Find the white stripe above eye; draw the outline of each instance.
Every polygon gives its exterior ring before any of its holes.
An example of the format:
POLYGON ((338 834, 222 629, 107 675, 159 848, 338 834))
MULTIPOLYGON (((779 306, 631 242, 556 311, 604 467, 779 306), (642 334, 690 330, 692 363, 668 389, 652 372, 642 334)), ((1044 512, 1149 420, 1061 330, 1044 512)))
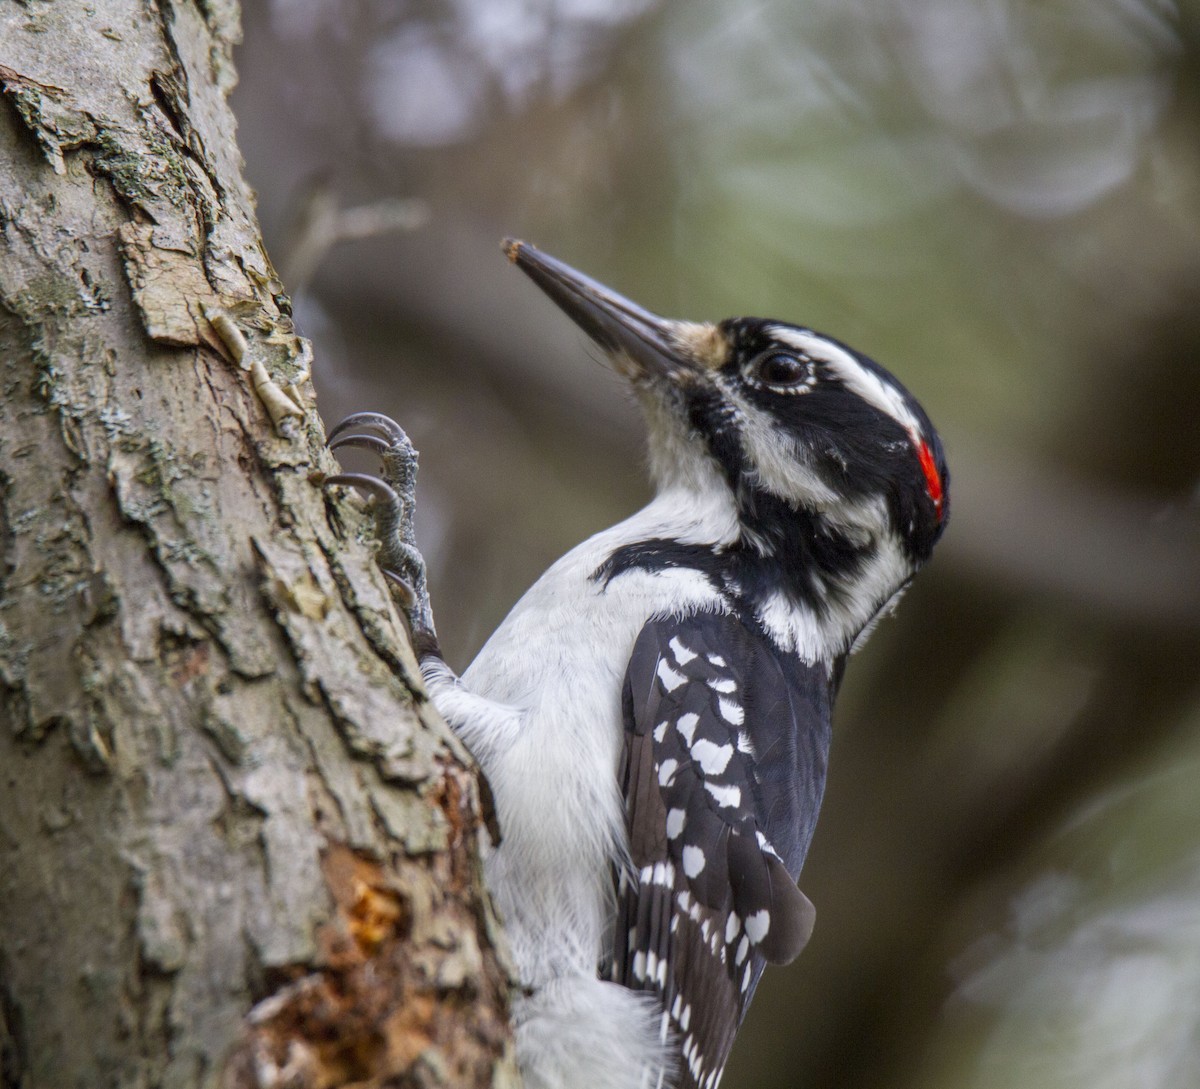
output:
POLYGON ((903 395, 898 389, 864 366, 846 349, 811 331, 775 324, 767 332, 776 339, 798 349, 817 362, 825 365, 851 390, 876 408, 890 417, 916 437, 921 434, 920 424, 908 406, 903 395))

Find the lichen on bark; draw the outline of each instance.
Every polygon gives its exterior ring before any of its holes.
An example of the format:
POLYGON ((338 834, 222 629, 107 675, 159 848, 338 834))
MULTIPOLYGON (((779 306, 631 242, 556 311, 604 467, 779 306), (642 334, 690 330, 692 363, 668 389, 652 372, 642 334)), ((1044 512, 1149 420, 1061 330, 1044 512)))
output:
POLYGON ((262 246, 228 111, 236 6, 99 0, 90 5, 8 5, 0 14, 0 636, 0 1083, 30 1089, 82 1085, 147 1086, 503 1085, 514 1077, 507 1015, 510 980, 479 878, 479 794, 469 759, 428 705, 396 610, 363 542, 371 536, 360 502, 326 496, 319 481, 331 469, 286 297, 262 246), (299 402, 285 435, 209 317, 226 313, 251 345, 258 370, 299 402), (316 994, 354 999, 313 1010, 316 994))

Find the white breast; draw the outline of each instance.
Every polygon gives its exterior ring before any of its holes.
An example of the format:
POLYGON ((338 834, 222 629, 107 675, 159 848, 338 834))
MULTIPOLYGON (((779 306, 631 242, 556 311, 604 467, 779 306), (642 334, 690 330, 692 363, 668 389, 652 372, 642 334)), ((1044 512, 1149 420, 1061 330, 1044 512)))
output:
POLYGON ((699 573, 682 569, 625 572, 607 585, 590 577, 621 544, 666 536, 684 540, 701 535, 704 520, 693 495, 684 502, 668 493, 627 521, 586 541, 554 564, 514 607, 461 679, 474 694, 510 708, 510 714, 478 716, 456 726, 483 766, 496 799, 503 842, 488 860, 488 880, 503 915, 523 982, 532 986, 572 970, 591 974, 609 939, 606 930, 611 912, 611 864, 627 852, 623 810, 615 775, 623 738, 621 692, 632 645, 650 616, 724 607, 717 593, 699 573))

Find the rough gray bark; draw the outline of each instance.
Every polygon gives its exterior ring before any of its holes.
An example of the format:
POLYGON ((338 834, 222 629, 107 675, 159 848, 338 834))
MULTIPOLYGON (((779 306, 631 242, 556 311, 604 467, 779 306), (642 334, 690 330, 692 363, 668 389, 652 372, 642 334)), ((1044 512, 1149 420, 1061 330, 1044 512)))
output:
POLYGON ((477 785, 460 748, 421 698, 419 676, 395 609, 372 561, 361 503, 323 495, 320 475, 332 469, 282 289, 264 253, 227 106, 239 14, 231 0, 93 0, 92 4, 6 3, 0 7, 0 817, 0 1079, 5 1089, 86 1086, 496 1086, 513 1079, 507 1012, 509 980, 479 883, 477 785), (237 360, 236 330, 245 335, 247 355, 237 360))

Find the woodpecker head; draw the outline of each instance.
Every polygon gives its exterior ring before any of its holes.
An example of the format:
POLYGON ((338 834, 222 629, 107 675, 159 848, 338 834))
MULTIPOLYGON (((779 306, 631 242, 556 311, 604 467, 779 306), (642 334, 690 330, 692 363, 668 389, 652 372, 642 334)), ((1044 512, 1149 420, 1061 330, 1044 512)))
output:
POLYGON ((575 322, 608 352, 616 369, 630 381, 650 419, 652 471, 661 487, 693 472, 697 458, 715 463, 753 531, 757 508, 779 504, 820 514, 847 528, 895 534, 917 565, 927 559, 948 518, 947 472, 940 440, 922 407, 887 370, 844 344, 805 327, 760 318, 732 318, 713 324, 662 319, 526 243, 508 240, 505 251, 575 322))
POLYGON ((610 357, 615 368, 630 381, 648 419, 651 471, 660 490, 681 487, 698 492, 726 491, 736 512, 735 539, 717 543, 750 556, 735 576, 742 589, 760 600, 760 616, 770 613, 772 599, 804 603, 815 613, 839 606, 841 633, 852 641, 929 556, 949 517, 947 472, 940 440, 921 406, 887 370, 842 343, 804 327, 760 318, 732 318, 713 324, 662 319, 526 243, 506 241, 505 251, 610 357))

